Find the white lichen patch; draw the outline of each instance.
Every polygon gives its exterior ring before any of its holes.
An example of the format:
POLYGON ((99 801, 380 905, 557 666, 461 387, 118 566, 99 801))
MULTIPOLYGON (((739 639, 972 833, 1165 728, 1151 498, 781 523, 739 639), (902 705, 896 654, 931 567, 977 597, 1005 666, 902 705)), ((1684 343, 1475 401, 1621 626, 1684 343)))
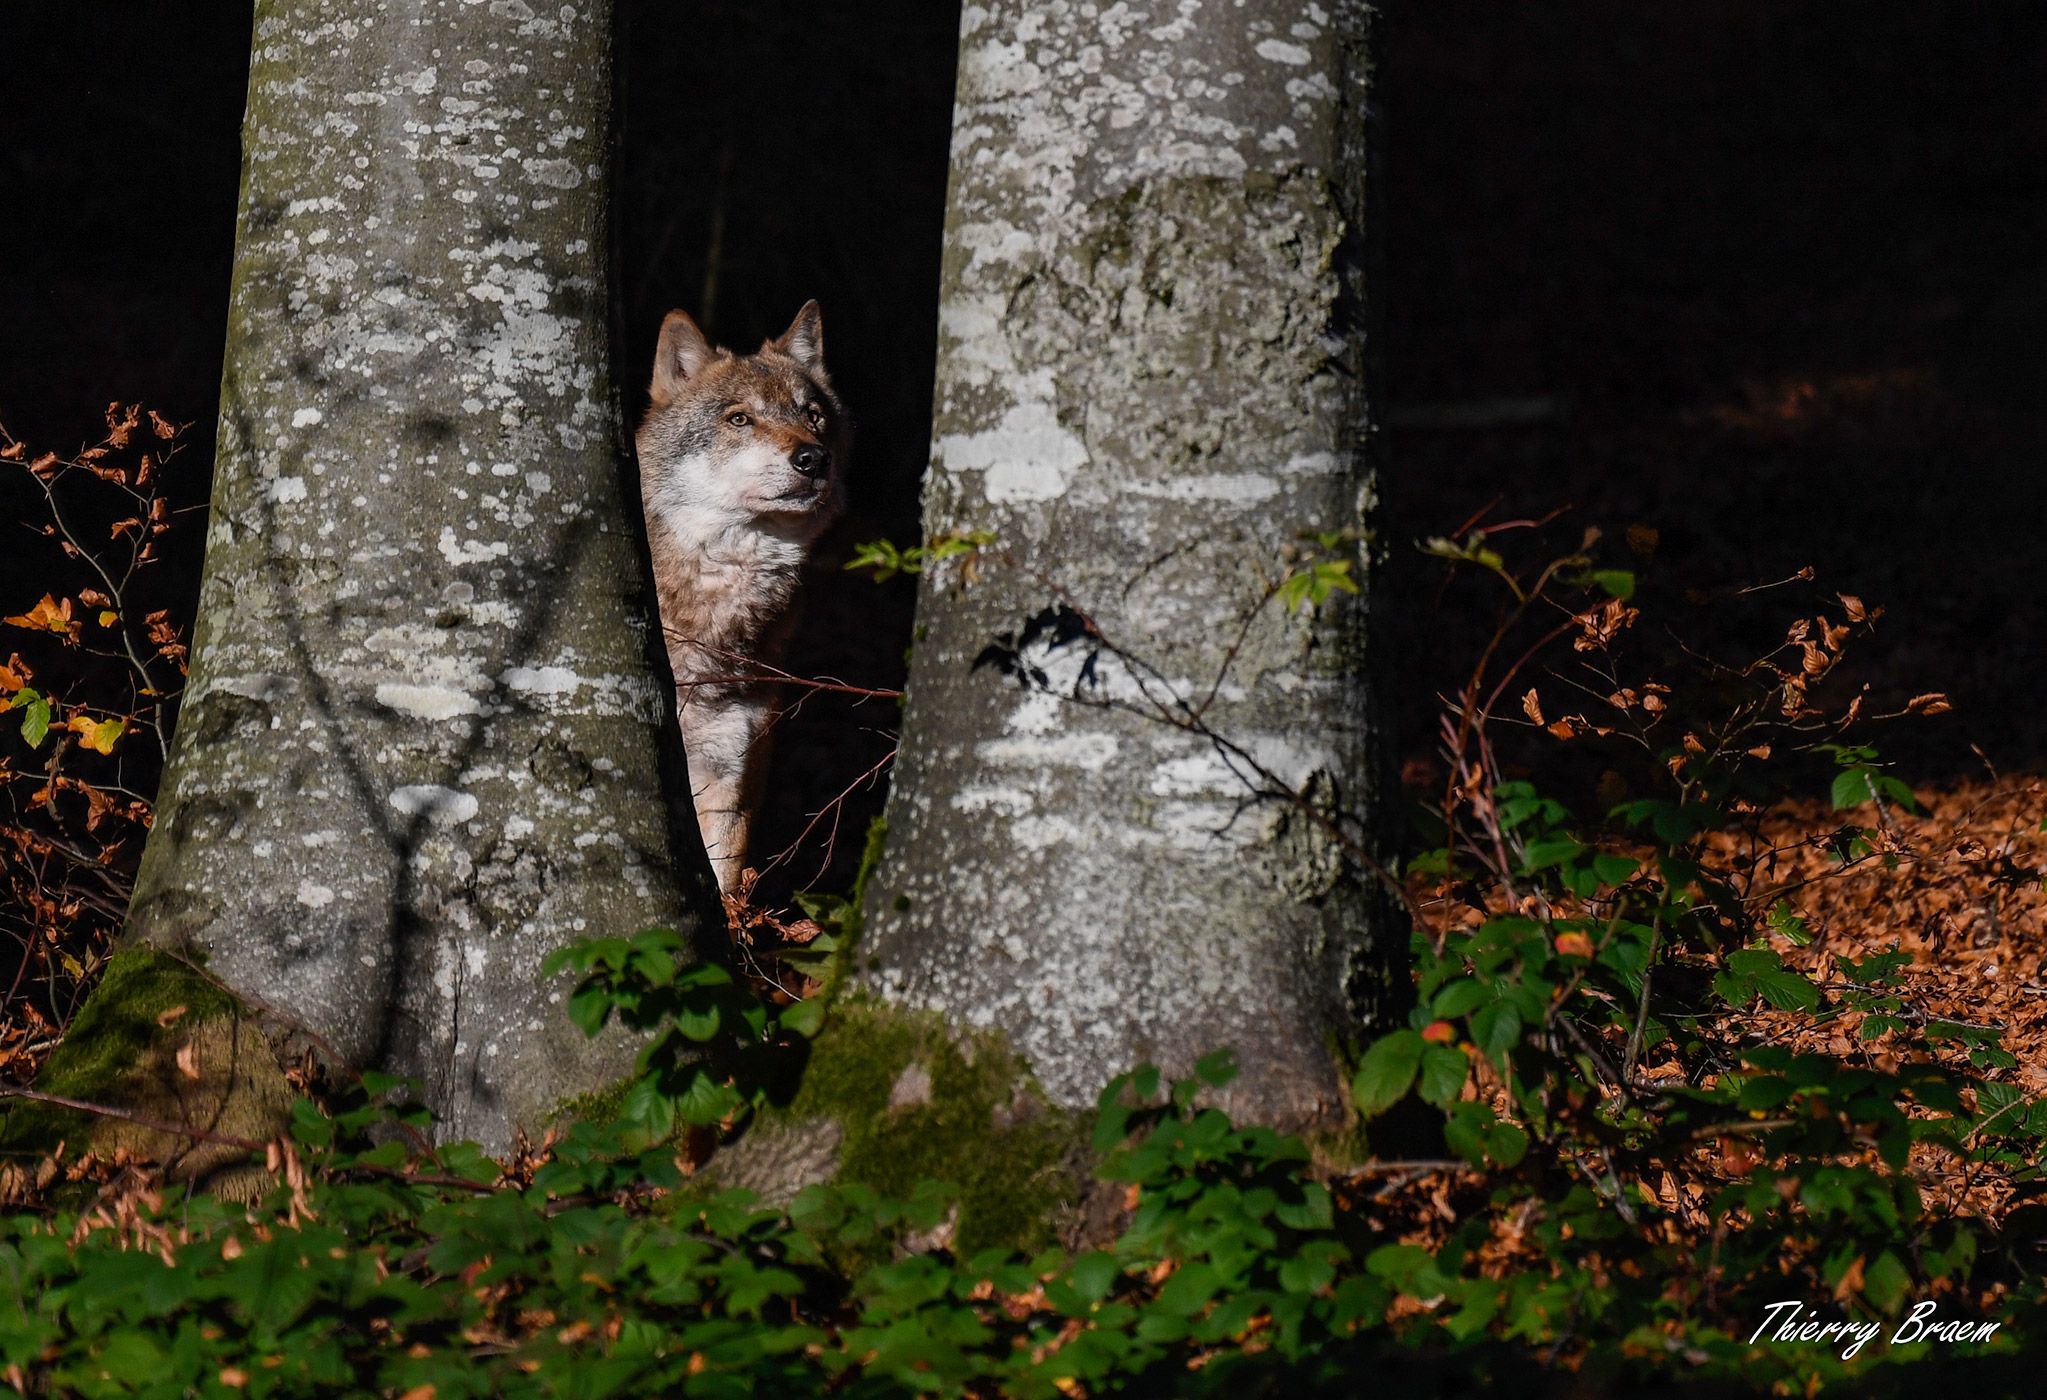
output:
POLYGON ((1048 403, 1032 402, 1011 406, 996 425, 981 432, 940 436, 935 452, 944 469, 953 472, 976 471, 985 473, 982 491, 992 503, 1005 504, 1052 500, 1065 493, 1076 471, 1089 461, 1085 443, 1059 423, 1055 409, 1048 403))
MULTIPOLYGON (((1060 696, 1070 689, 1070 677, 1052 678, 1052 672, 1046 671, 1051 683, 1047 688, 1025 692, 1004 720, 1004 728, 1009 734, 1036 737, 1056 733, 1063 727, 1065 703, 1060 696)), ((1049 657, 1033 657, 1033 662, 1043 667, 1054 660, 1049 657)))
POLYGON ((1064 846, 1085 847, 1086 831, 1076 819, 1053 815, 1034 815, 1021 818, 1008 825, 1003 833, 1010 842, 1023 851, 1038 853, 1064 846))
POLYGON ((1237 794, 1244 792, 1244 775, 1239 767, 1233 767, 1222 754, 1212 750, 1182 757, 1158 764, 1148 785, 1151 792, 1162 796, 1179 797, 1225 793, 1237 794))
POLYGON ((505 558, 510 554, 511 544, 505 540, 461 539, 452 525, 442 525, 438 541, 439 552, 449 565, 484 563, 505 558))
POLYGON ((501 682, 512 691, 531 696, 561 696, 570 695, 589 682, 571 668, 560 666, 520 666, 507 669, 500 676, 501 682))
POLYGON ((1271 477, 1255 473, 1217 473, 1173 478, 1157 481, 1135 481, 1129 488, 1134 494, 1168 500, 1220 502, 1247 505, 1263 502, 1278 494, 1281 488, 1271 477))
POLYGON ((479 800, 472 794, 433 784, 404 785, 392 790, 387 799, 391 808, 405 817, 423 816, 433 824, 446 826, 469 822, 478 815, 479 800))
POLYGON ((1008 768, 1037 768, 1054 767, 1098 770, 1110 764, 1119 752, 1119 741, 1110 734, 1079 732, 1042 736, 991 739, 976 745, 975 754, 982 762, 1008 768))
POLYGON ((435 721, 459 718, 483 713, 483 707, 476 696, 450 686, 384 682, 376 686, 375 697, 380 705, 403 714, 435 721))
POLYGON ((1030 811, 1035 801, 1031 794, 1015 787, 990 786, 983 785, 965 788, 951 795, 949 805, 956 810, 968 813, 990 812, 1002 816, 1016 816, 1030 811))
POLYGON ((1302 44, 1285 42, 1277 39, 1267 39, 1258 43, 1254 50, 1260 57, 1272 62, 1285 65, 1302 66, 1310 62, 1312 57, 1311 51, 1302 44))

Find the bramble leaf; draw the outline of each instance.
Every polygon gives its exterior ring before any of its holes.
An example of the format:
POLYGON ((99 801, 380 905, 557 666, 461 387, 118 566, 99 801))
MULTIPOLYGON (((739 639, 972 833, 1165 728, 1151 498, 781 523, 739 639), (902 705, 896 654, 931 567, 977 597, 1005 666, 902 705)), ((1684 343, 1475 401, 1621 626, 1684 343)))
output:
POLYGON ((1354 1103, 1360 1113, 1367 1118, 1380 1114, 1404 1097, 1416 1077, 1426 1045, 1418 1031, 1402 1029, 1382 1037, 1368 1049, 1353 1080, 1352 1090, 1354 1103))

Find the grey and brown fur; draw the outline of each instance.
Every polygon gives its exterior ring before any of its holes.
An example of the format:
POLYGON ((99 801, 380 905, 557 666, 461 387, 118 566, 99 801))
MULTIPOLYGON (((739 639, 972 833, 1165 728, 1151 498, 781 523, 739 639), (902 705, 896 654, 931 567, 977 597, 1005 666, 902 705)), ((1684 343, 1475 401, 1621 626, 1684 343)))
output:
POLYGON ((721 891, 732 891, 746 863, 749 826, 758 802, 768 730, 776 713, 776 687, 757 679, 779 663, 791 619, 791 606, 812 546, 843 507, 842 471, 850 442, 850 423, 824 369, 821 314, 815 301, 805 305, 785 332, 748 356, 711 345, 689 315, 675 310, 663 321, 648 405, 636 442, 661 621, 678 689, 678 712, 698 821, 721 891))

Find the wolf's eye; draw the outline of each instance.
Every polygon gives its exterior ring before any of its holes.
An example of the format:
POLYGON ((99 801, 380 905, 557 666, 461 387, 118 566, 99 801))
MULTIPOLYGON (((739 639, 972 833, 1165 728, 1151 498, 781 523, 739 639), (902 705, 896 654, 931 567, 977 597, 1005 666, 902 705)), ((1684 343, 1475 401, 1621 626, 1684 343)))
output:
POLYGON ((825 425, 825 415, 817 405, 809 405, 806 410, 807 419, 814 430, 822 431, 825 425))
POLYGON ((750 425, 752 421, 750 415, 741 411, 735 411, 727 416, 727 422, 734 427, 745 427, 750 425))

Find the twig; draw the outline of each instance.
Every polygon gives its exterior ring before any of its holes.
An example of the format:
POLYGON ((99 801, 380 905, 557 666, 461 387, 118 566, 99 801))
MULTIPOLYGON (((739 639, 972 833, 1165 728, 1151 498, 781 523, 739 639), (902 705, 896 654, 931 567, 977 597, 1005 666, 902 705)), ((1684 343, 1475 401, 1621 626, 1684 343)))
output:
POLYGON ((178 1125, 127 1110, 27 1088, 14 1086, 0 1086, 0 1099, 17 1098, 54 1105, 102 1117, 128 1122, 157 1132, 230 1146, 253 1152, 265 1150, 267 1143, 257 1140, 221 1134, 187 1125, 178 1125))

